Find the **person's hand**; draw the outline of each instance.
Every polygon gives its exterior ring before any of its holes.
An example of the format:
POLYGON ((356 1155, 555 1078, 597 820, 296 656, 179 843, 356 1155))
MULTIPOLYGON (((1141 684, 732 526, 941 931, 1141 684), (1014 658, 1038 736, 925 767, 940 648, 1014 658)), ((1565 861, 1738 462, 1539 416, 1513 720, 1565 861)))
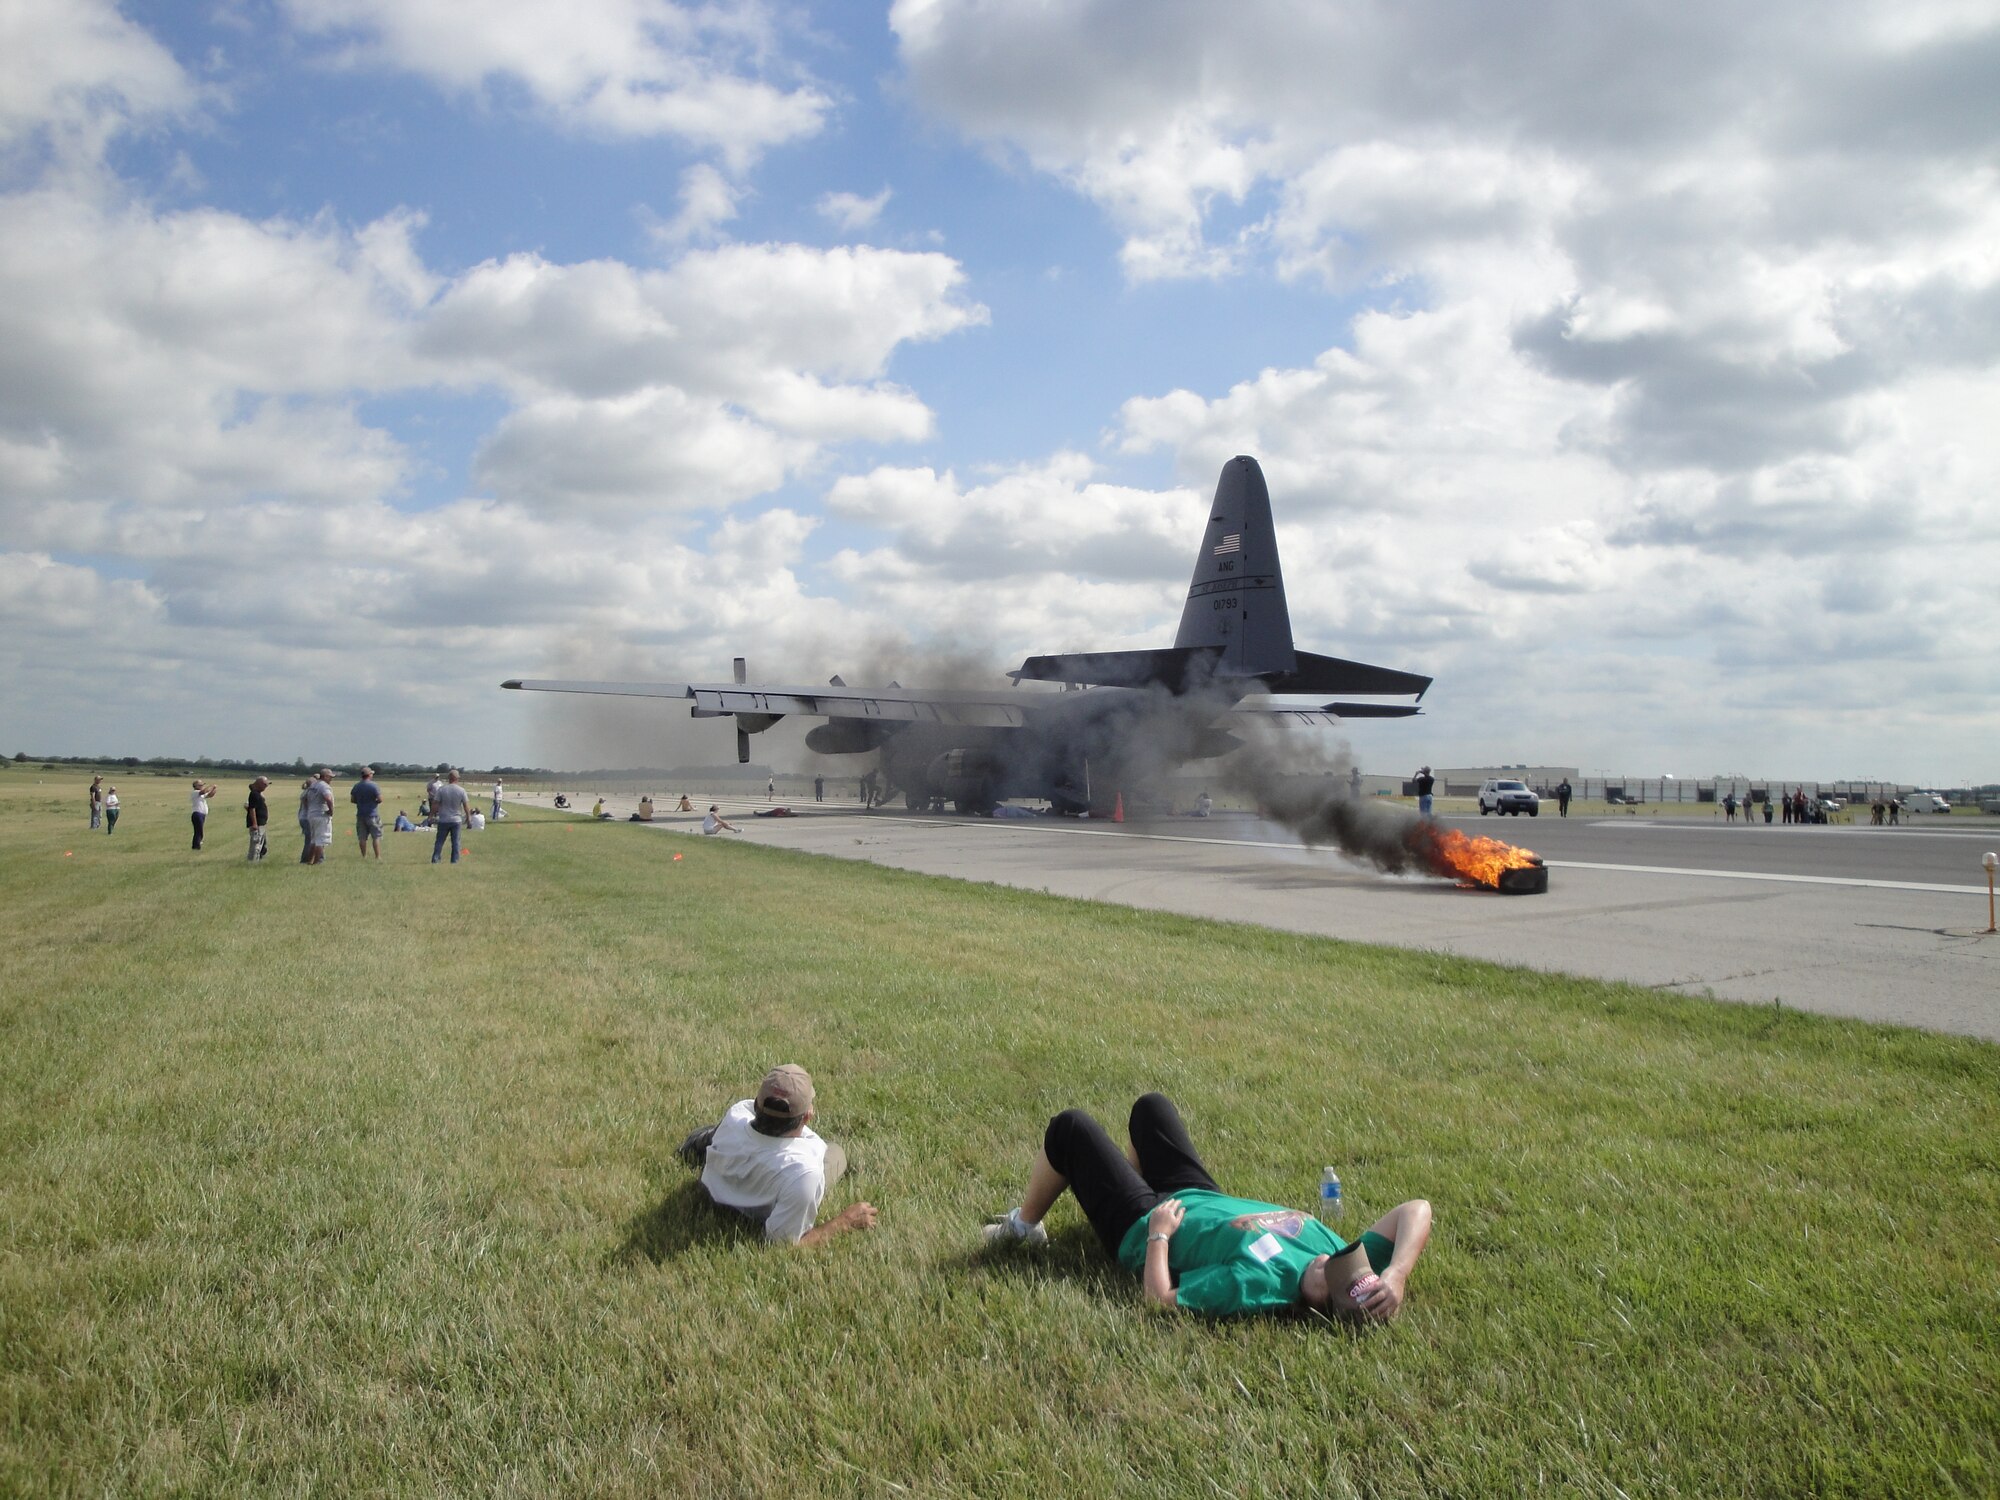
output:
POLYGON ((1375 1277, 1372 1284, 1357 1285, 1357 1305, 1363 1317, 1371 1321, 1386 1321, 1397 1315, 1404 1301, 1405 1289, 1404 1277, 1392 1270, 1375 1277))
POLYGON ((1176 1198, 1169 1198, 1156 1205, 1149 1215, 1148 1224, 1148 1234, 1161 1234, 1171 1237, 1181 1225, 1185 1212, 1184 1205, 1176 1198))
POLYGON ((858 1202, 842 1210, 833 1221, 844 1230, 871 1229, 877 1224, 878 1212, 873 1205, 865 1202, 858 1202))

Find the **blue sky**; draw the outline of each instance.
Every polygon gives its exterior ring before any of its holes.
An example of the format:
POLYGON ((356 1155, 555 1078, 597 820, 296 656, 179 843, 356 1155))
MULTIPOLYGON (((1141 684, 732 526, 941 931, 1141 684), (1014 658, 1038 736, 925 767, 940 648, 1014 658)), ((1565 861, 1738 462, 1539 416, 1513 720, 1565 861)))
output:
POLYGON ((1992 103, 2000 17, 1951 1, 1853 6, 1837 36, 1807 4, 1625 16, 1556 5, 1373 7, 1248 0, 1221 29, 1195 0, 782 5, 611 0, 560 15, 529 0, 235 0, 171 7, 19 0, 0 51, 0 473, 0 682, 18 749, 585 764, 726 757, 727 730, 498 693, 505 675, 718 676, 737 653, 784 677, 1010 665, 1030 651, 1165 643, 1220 461, 1253 452, 1270 476, 1300 644, 1436 675, 1422 720, 1353 726, 1364 767, 1530 761, 1653 774, 1995 779, 2000 515, 1990 497, 2000 390, 2000 127, 1992 103))

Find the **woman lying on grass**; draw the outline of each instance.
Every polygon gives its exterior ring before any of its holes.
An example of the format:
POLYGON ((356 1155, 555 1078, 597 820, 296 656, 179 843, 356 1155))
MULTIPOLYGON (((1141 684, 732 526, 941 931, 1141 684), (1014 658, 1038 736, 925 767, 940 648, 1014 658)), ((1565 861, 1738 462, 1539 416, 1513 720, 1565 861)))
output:
POLYGON ((1146 1298, 1156 1304, 1221 1316, 1301 1308, 1349 1321, 1390 1319, 1402 1308, 1410 1273, 1428 1241, 1433 1216, 1428 1201, 1414 1199, 1389 1212, 1351 1245, 1305 1212, 1223 1194, 1196 1154, 1179 1113, 1165 1096, 1152 1092, 1134 1103, 1129 1121, 1130 1155, 1120 1154, 1102 1125, 1082 1110, 1066 1110, 1050 1121, 1022 1204, 985 1230, 989 1242, 1047 1243, 1041 1221, 1066 1188, 1073 1193, 1106 1251, 1142 1278, 1146 1298))

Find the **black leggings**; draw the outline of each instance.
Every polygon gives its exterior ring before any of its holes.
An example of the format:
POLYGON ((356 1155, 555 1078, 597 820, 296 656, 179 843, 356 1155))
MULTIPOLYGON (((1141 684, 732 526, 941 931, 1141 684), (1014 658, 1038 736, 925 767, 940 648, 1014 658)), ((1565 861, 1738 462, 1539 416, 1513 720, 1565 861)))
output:
POLYGON ((1064 1177, 1105 1250, 1115 1257, 1126 1232, 1161 1200, 1187 1188, 1221 1192, 1196 1153, 1177 1109, 1163 1094, 1149 1093, 1134 1103, 1127 1130, 1140 1165, 1137 1171, 1097 1120, 1082 1110, 1068 1109, 1049 1121, 1042 1150, 1053 1168, 1064 1177))

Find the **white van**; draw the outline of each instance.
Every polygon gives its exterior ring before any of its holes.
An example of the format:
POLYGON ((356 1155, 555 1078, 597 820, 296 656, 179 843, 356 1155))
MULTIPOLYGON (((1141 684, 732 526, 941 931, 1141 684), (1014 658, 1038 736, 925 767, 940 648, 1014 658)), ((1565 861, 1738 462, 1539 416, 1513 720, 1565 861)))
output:
POLYGON ((1943 797, 1934 793, 1915 792, 1902 798, 1903 811, 1907 813, 1925 812, 1947 814, 1951 812, 1950 803, 1943 797))

